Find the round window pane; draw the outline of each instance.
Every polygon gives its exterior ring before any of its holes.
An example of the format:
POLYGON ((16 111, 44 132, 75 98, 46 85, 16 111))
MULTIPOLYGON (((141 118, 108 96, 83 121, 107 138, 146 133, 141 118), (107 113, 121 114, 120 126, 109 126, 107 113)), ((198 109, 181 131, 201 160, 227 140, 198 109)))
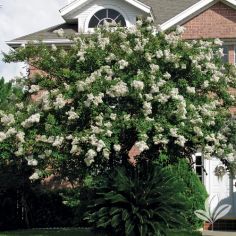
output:
POLYGON ((89 28, 95 28, 101 26, 105 24, 110 24, 111 26, 118 25, 124 27, 126 26, 126 23, 124 17, 117 11, 113 9, 102 9, 94 14, 90 20, 89 24, 89 28))

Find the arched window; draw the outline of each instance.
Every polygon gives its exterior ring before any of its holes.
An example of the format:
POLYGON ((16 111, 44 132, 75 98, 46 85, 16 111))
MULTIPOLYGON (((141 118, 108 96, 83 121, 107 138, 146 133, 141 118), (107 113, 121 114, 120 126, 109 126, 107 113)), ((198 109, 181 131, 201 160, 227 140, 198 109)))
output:
POLYGON ((105 22, 110 23, 108 24, 114 25, 118 24, 123 27, 127 26, 124 18, 118 11, 111 9, 102 9, 94 14, 90 20, 89 24, 89 28, 95 28, 104 25, 105 22))

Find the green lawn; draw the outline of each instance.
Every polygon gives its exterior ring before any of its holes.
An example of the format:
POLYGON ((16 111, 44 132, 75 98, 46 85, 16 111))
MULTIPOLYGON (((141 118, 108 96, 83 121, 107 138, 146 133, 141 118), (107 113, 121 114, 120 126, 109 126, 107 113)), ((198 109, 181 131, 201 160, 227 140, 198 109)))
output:
MULTIPOLYGON (((23 236, 94 236, 98 235, 93 233, 88 230, 72 229, 65 229, 51 230, 47 229, 49 230, 24 230, 4 232, 0 233, 0 236, 23 236)), ((178 232, 174 233, 171 233, 167 236, 201 236, 201 234, 197 232, 191 234, 188 232, 178 232)), ((99 235, 101 236, 103 236, 104 235, 99 235)))

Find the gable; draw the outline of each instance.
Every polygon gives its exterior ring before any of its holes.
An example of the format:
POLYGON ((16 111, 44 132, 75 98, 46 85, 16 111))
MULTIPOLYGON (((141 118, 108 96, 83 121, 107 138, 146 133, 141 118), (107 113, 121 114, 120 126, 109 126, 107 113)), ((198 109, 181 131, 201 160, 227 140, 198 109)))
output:
POLYGON ((88 28, 89 22, 93 16, 95 14, 99 11, 103 9, 112 9, 118 12, 124 17, 126 24, 127 28, 128 27, 135 25, 137 16, 144 15, 148 16, 149 14, 146 13, 123 0, 97 0, 95 1, 91 1, 82 7, 72 12, 68 15, 66 16, 71 20, 75 19, 74 20, 78 21, 78 32, 88 32, 89 30, 88 28))
POLYGON ((183 25, 186 29, 185 33, 184 33, 183 37, 187 39, 210 38, 217 38, 228 39, 236 37, 236 10, 222 2, 218 2, 207 9, 191 19, 183 25))
POLYGON ((215 4, 219 2, 222 2, 228 5, 233 8, 236 8, 236 0, 200 0, 193 4, 192 5, 170 19, 162 23, 161 26, 162 30, 165 30, 174 26, 183 24, 183 23, 197 15, 198 13, 202 12, 215 4))
MULTIPOLYGON (((66 6, 60 10, 61 14, 61 15, 66 21, 71 20, 71 15, 72 15, 77 11, 85 6, 89 4, 98 4, 97 1, 91 0, 77 0, 73 1, 66 6)), ((123 4, 128 4, 136 8, 145 13, 151 14, 151 7, 138 0, 117 0, 123 2, 123 4)))

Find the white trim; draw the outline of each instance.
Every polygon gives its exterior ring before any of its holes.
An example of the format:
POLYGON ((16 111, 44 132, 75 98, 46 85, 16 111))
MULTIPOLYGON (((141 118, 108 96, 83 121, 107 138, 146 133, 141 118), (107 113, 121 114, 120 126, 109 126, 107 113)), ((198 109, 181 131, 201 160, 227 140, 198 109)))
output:
MULTIPOLYGON (((218 0, 202 0, 198 2, 185 10, 172 18, 161 25, 161 29, 164 30, 165 30, 177 24, 193 14, 194 13, 200 10, 210 4, 213 4, 220 1, 218 0)), ((219 0, 224 3, 232 5, 234 7, 236 7, 236 0, 219 0)))
POLYGON ((151 11, 151 7, 137 0, 125 0, 125 1, 134 6, 137 8, 138 8, 143 11, 147 13, 150 13, 151 11))
POLYGON ((37 40, 22 40, 10 41, 6 41, 6 44, 11 47, 20 47, 22 45, 30 43, 37 44, 43 43, 46 44, 53 44, 68 45, 72 44, 72 41, 68 39, 53 39, 49 40, 41 40, 43 41, 37 40))
POLYGON ((87 17, 84 23, 83 28, 85 33, 90 33, 88 32, 93 33, 94 31, 94 30, 88 27, 90 21, 93 15, 97 12, 101 10, 109 8, 109 9, 113 9, 119 12, 124 18, 126 23, 126 27, 128 27, 132 26, 132 24, 128 15, 120 8, 116 6, 109 4, 104 4, 106 5, 98 6, 97 8, 90 12, 90 13, 87 17))
MULTIPOLYGON (((78 8, 87 3, 90 0, 76 0, 67 5, 60 10, 61 16, 64 18, 71 12, 77 8, 78 8)), ((150 13, 151 15, 151 7, 137 0, 123 0, 130 4, 139 9, 147 13, 150 13)))

